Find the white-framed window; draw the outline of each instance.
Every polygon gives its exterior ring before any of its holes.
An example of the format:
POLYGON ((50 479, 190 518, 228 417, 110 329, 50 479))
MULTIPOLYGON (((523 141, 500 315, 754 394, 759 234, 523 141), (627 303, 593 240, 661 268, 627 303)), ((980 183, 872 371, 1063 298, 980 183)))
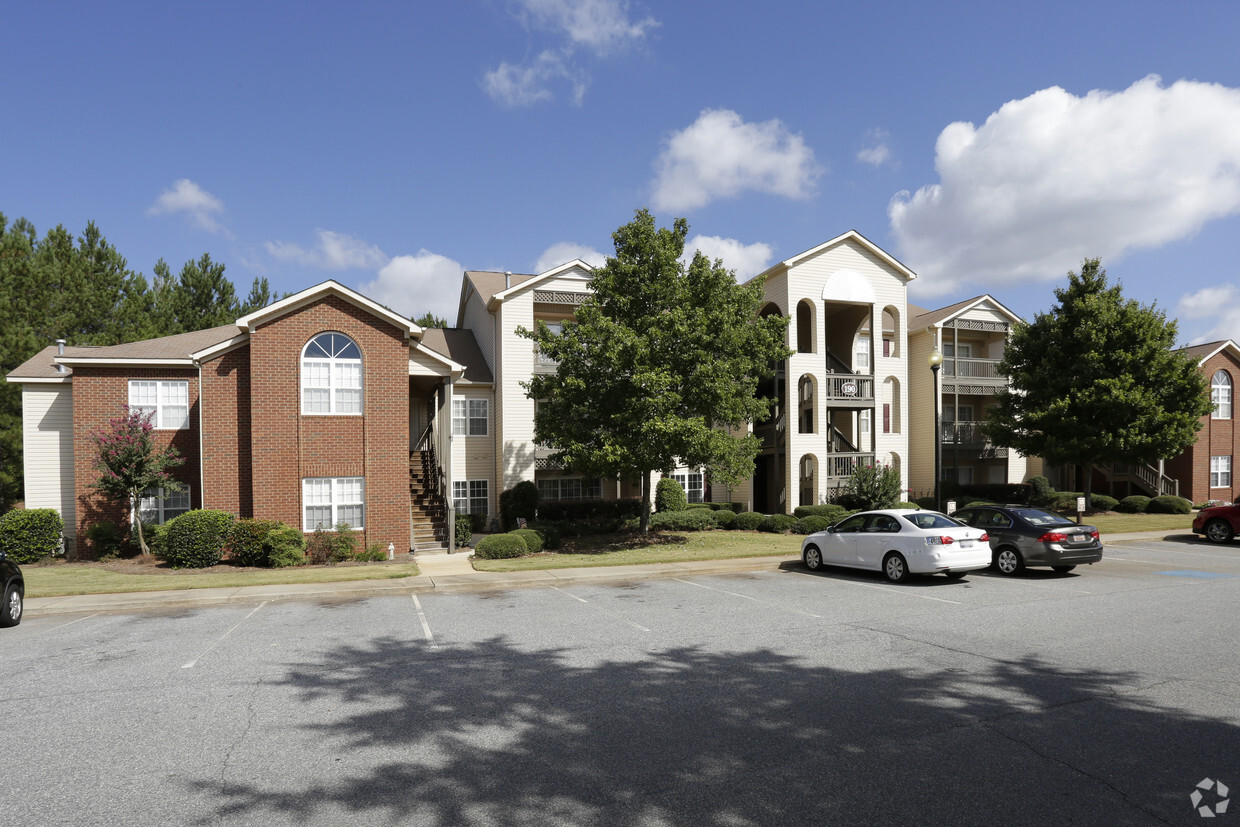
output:
POLYGON ((340 523, 346 523, 353 529, 364 529, 365 511, 365 486, 363 477, 344 477, 340 478, 306 478, 302 479, 303 532, 312 532, 319 528, 333 531, 340 523))
POLYGON ((188 380, 129 380, 128 403, 130 409, 139 411, 145 414, 153 414, 152 423, 156 429, 165 430, 185 429, 189 427, 188 380))
POLYGON ((676 472, 671 475, 682 487, 685 491, 687 497, 687 501, 691 503, 698 503, 703 502, 704 484, 704 475, 700 472, 676 472))
POLYGON ((489 400, 485 399, 452 399, 452 434, 468 436, 487 436, 489 432, 489 400))
POLYGON ((1224 370, 1219 370, 1212 376, 1211 391, 1211 400, 1213 404, 1212 419, 1232 419, 1232 380, 1230 374, 1224 370))
POLYGON ((145 524, 162 524, 190 510, 190 490, 187 486, 179 491, 168 491, 161 487, 147 489, 141 498, 137 512, 138 518, 145 524))
POLYGON ((329 414, 358 415, 362 414, 362 365, 360 349, 353 340, 341 333, 327 332, 314 336, 304 348, 301 359, 301 413, 314 415, 329 414))
POLYGON ((1212 456, 1210 462, 1210 488, 1231 488, 1231 478, 1232 456, 1212 456))
POLYGON ((862 409, 858 415, 858 427, 860 435, 868 437, 870 435, 872 427, 872 411, 869 409, 862 409))
POLYGON ((551 500, 599 499, 602 497, 601 478, 574 478, 552 477, 538 480, 540 499, 551 500))
POLYGON ((487 480, 453 481, 453 508, 459 514, 488 514, 489 504, 489 488, 487 480))
POLYGON ((856 338, 854 346, 854 357, 853 366, 854 370, 860 373, 868 372, 871 364, 870 357, 870 337, 867 335, 863 335, 856 338))

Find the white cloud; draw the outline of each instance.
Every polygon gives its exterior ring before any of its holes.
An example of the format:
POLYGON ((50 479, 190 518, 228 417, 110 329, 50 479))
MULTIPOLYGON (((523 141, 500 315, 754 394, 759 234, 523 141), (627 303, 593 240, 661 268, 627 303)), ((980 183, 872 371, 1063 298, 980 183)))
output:
POLYGON ((526 20, 535 28, 550 30, 566 36, 572 44, 585 47, 600 53, 606 53, 642 39, 649 30, 660 25, 651 16, 637 22, 629 18, 629 4, 620 0, 520 0, 526 20))
POLYGON ((1209 220, 1240 212, 1240 90, 1194 81, 1179 81, 1166 88, 1157 76, 1149 76, 1121 92, 1095 90, 1080 98, 1055 86, 1005 104, 979 128, 970 123, 952 123, 941 132, 936 145, 936 166, 941 182, 894 196, 888 211, 901 258, 923 276, 915 285, 923 295, 957 290, 966 281, 1003 286, 1034 279, 1056 279, 1088 257, 1114 258, 1136 248, 1152 248, 1193 235, 1209 220))
POLYGON ((545 51, 529 64, 517 65, 502 62, 498 68, 486 73, 483 80, 483 88, 492 99, 505 106, 512 107, 528 106, 543 101, 550 101, 556 96, 553 87, 568 85, 572 102, 580 106, 587 84, 584 74, 567 63, 564 57, 551 51, 545 51))
POLYGON ((605 265, 606 255, 590 247, 570 242, 557 242, 546 249, 541 255, 535 265, 533 271, 536 275, 578 258, 596 268, 605 265))
POLYGON ((414 317, 430 312, 447 320, 450 325, 455 324, 458 308, 463 268, 461 264, 444 256, 422 249, 415 255, 397 255, 380 269, 375 280, 359 285, 360 292, 408 317, 414 317))
POLYGON ((269 254, 278 259, 329 270, 340 270, 365 268, 376 269, 388 263, 388 257, 377 247, 347 234, 317 228, 315 232, 319 242, 310 250, 289 242, 267 242, 265 246, 269 254))
POLYGON ((1240 290, 1230 283, 1204 288, 1182 296, 1178 303, 1179 324, 1181 337, 1186 337, 1190 344, 1195 344, 1226 339, 1240 342, 1240 290))
POLYGON ((712 261, 721 259, 725 268, 734 271, 738 282, 743 282, 767 269, 773 258, 773 249, 770 245, 760 242, 747 245, 735 239, 699 235, 687 240, 685 247, 685 261, 691 260, 694 251, 700 251, 712 261))
POLYGON ((889 160, 891 153, 888 143, 890 136, 886 130, 880 129, 871 129, 866 135, 867 146, 857 153, 857 160, 875 167, 880 166, 889 160))
POLYGON ((150 215, 185 213, 189 216, 195 226, 212 233, 221 233, 231 237, 227 230, 220 222, 216 215, 223 213, 225 204, 219 199, 188 178, 176 180, 171 188, 162 192, 155 202, 146 212, 150 215))
POLYGON ((658 173, 653 185, 652 205, 657 209, 688 210, 704 206, 717 198, 735 197, 748 189, 793 198, 806 198, 812 193, 814 183, 822 171, 801 136, 789 133, 779 120, 746 124, 737 113, 729 110, 704 110, 692 125, 672 135, 658 161, 658 173))

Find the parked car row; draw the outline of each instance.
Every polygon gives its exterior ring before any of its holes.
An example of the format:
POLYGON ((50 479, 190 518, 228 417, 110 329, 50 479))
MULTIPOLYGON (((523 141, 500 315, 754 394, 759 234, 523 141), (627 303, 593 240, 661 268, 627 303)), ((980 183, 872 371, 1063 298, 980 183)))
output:
POLYGON ((1072 571, 1077 565, 1095 563, 1102 559, 1103 545, 1096 527, 1077 524, 1057 514, 1025 506, 972 506, 948 515, 932 511, 908 509, 873 510, 852 515, 826 530, 808 535, 802 543, 802 561, 812 571, 830 565, 881 571, 891 582, 902 582, 913 574, 943 574, 955 580, 969 572, 992 567, 1005 576, 1019 575, 1027 566, 1048 566, 1060 574, 1072 571))

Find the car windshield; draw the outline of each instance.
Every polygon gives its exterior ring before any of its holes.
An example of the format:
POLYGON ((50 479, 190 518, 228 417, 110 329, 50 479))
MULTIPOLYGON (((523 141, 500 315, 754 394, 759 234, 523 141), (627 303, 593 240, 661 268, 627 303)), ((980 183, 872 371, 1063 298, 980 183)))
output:
POLYGON ((1037 526, 1074 525, 1074 522, 1062 516, 1038 509, 1013 509, 1014 514, 1032 525, 1037 526))
POLYGON ((962 523, 938 512, 923 511, 911 514, 901 515, 903 519, 920 529, 960 528, 962 523))

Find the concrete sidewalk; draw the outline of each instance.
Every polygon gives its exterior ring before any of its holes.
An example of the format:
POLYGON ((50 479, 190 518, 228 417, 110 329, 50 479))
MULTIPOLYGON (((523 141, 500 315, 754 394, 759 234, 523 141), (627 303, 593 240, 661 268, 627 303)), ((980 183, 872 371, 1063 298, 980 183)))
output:
MULTIPOLYGON (((570 568, 512 572, 479 572, 472 567, 472 554, 415 556, 421 574, 410 578, 326 583, 253 586, 30 598, 25 601, 25 614, 28 618, 49 615, 137 611, 293 600, 334 600, 434 592, 454 593, 590 583, 615 583, 654 578, 780 570, 782 565, 800 559, 794 556, 773 556, 692 562, 570 568)), ((1194 534, 1161 531, 1104 535, 1104 544, 1147 539, 1191 540, 1194 534)))

